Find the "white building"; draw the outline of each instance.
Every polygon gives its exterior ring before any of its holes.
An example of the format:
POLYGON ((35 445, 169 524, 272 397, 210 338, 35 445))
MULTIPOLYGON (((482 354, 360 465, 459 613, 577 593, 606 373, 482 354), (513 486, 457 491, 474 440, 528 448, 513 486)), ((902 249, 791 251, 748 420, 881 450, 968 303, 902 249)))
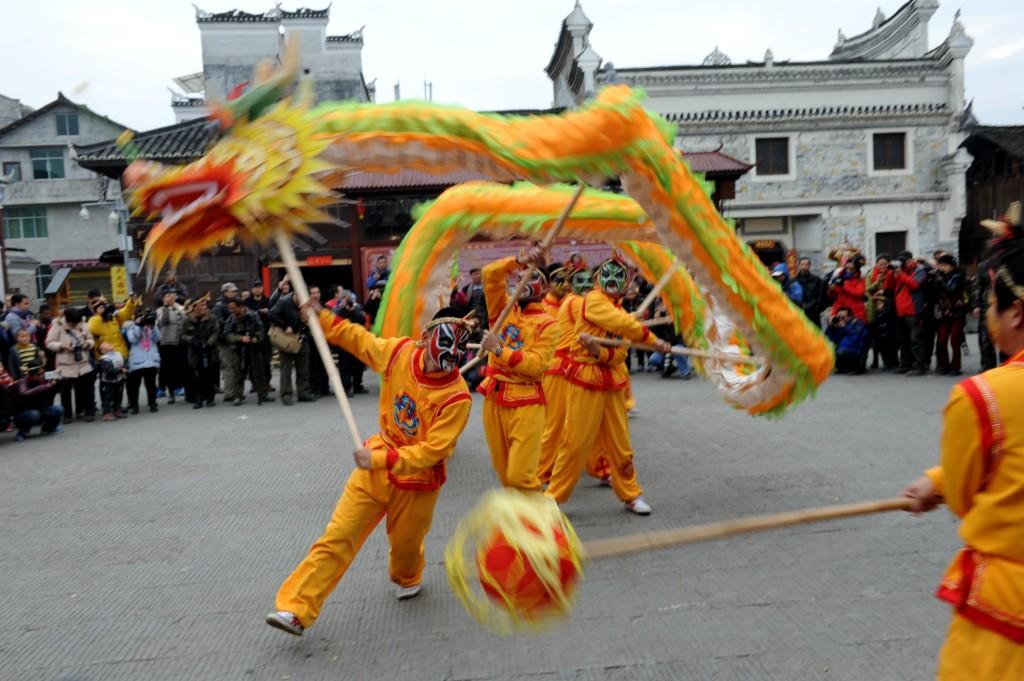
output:
POLYGON ((172 94, 172 108, 178 123, 207 116, 205 96, 223 100, 235 90, 252 82, 255 67, 262 62, 273 59, 280 60, 285 41, 298 40, 303 73, 313 78, 318 100, 337 100, 374 101, 374 88, 363 79, 361 56, 363 44, 362 29, 345 35, 327 35, 327 27, 330 16, 330 7, 320 10, 301 8, 294 11, 283 10, 279 4, 265 12, 256 14, 237 10, 212 13, 196 7, 196 22, 201 36, 203 71, 174 79, 180 91, 172 94))
POLYGON ((879 10, 870 29, 849 39, 841 32, 829 58, 811 62, 776 61, 768 48, 762 62, 735 64, 716 47, 700 65, 617 67, 603 62, 588 41, 592 24, 578 4, 564 21, 547 73, 553 82, 554 106, 575 106, 601 85, 616 82, 645 89, 649 107, 679 125, 677 145, 688 152, 721 148, 725 153, 757 165, 754 170, 737 183, 736 199, 728 204, 727 215, 736 218, 741 235, 748 241, 777 241, 819 261, 846 240, 871 258, 881 252, 930 253, 938 247, 956 250, 959 227, 965 212, 965 173, 971 157, 958 147, 965 137, 960 124, 965 111, 964 59, 974 44, 957 17, 946 39, 934 49, 928 49, 928 22, 940 4, 935 0, 909 0, 887 19, 879 10))
POLYGON ((2 210, 3 244, 6 249, 24 249, 8 252, 8 263, 18 262, 20 271, 27 272, 34 268, 34 282, 24 277, 17 279, 11 276, 16 268, 9 268, 8 284, 35 299, 40 298, 52 274, 65 267, 80 271, 80 278, 95 278, 97 285, 109 280, 109 266, 100 262, 100 255, 105 251, 119 248, 118 226, 107 219, 119 189, 117 183, 77 165, 72 157, 71 144, 88 144, 115 137, 124 131, 125 127, 59 94, 55 100, 36 110, 23 110, 0 129, 0 171, 7 183, 0 205, 2 210), (82 204, 110 201, 106 209, 94 208, 91 219, 82 220, 82 204))

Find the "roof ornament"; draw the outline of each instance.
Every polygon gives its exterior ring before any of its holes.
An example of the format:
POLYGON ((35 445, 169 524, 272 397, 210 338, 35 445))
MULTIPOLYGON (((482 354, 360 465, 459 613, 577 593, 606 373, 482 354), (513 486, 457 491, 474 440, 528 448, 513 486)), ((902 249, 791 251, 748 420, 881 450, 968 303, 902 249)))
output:
POLYGON ((348 36, 354 39, 361 41, 363 40, 363 32, 367 25, 363 25, 358 29, 350 34, 348 36))
POLYGON ((707 66, 723 66, 732 64, 731 60, 727 55, 720 51, 719 47, 716 45, 713 51, 706 56, 702 61, 702 65, 707 66))
POLYGON ((212 15, 211 13, 198 7, 195 3, 191 3, 195 11, 196 19, 209 19, 212 15))
POLYGON ((774 58, 773 51, 769 48, 765 51, 764 60, 765 67, 772 67, 774 63, 774 58))
POLYGON ((835 46, 837 48, 841 46, 846 42, 847 38, 843 32, 841 28, 837 30, 837 40, 835 46))
POLYGON ((876 14, 873 20, 872 29, 876 29, 885 22, 886 18, 880 6, 877 9, 876 14))
POLYGON ((604 69, 604 75, 603 82, 607 84, 616 84, 620 82, 617 72, 612 62, 606 62, 604 69))
POLYGON ((282 7, 280 2, 276 2, 273 8, 264 12, 263 16, 270 19, 280 19, 282 15, 282 7))

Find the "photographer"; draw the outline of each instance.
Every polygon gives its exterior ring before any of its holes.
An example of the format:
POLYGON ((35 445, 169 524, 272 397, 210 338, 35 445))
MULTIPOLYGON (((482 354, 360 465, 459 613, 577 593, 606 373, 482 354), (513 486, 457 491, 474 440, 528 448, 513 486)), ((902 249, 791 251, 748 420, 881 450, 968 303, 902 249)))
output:
POLYGON ((377 282, 369 292, 368 298, 363 306, 363 310, 369 319, 370 323, 374 322, 380 307, 386 285, 386 281, 382 282, 377 282))
POLYGON ((184 324, 181 339, 188 352, 188 362, 191 370, 194 389, 194 400, 193 409, 215 406, 215 394, 218 369, 218 346, 220 335, 218 322, 210 313, 208 299, 205 295, 195 302, 184 324))
POLYGON ((160 331, 156 327, 156 315, 152 312, 146 312, 138 317, 136 321, 125 325, 124 334, 129 346, 127 389, 127 395, 130 414, 139 414, 139 391, 141 383, 145 383, 149 412, 157 412, 157 376, 161 363, 159 348, 161 337, 160 331))
MULTIPOLYGON (((350 397, 356 394, 364 394, 368 392, 363 385, 363 375, 366 367, 354 356, 343 349, 339 348, 339 369, 346 394, 350 397)), ((362 309, 350 296, 344 296, 335 311, 335 315, 361 326, 366 326, 366 316, 362 309)))
POLYGON ((899 318, 901 351, 900 356, 900 370, 906 372, 908 376, 924 376, 930 364, 930 357, 926 352, 922 316, 925 305, 925 288, 927 277, 927 269, 908 251, 903 251, 898 257, 898 265, 895 275, 895 298, 896 312, 899 318))
POLYGON ((869 332, 865 324, 855 316, 849 307, 840 307, 831 320, 826 335, 836 347, 836 374, 863 374, 866 370, 866 363, 869 345, 869 332))
POLYGON ((45 340, 47 349, 55 355, 55 370, 59 376, 59 392, 64 414, 64 423, 70 423, 77 417, 89 422, 94 421, 96 412, 95 389, 95 373, 90 361, 90 353, 94 342, 85 323, 82 308, 69 307, 64 310, 63 315, 52 324, 45 340), (72 402, 72 393, 74 397, 74 406, 72 402))
POLYGON ((8 406, 5 413, 13 415, 13 422, 17 429, 15 441, 21 441, 28 437, 33 427, 41 426, 42 434, 51 434, 63 432, 60 425, 64 409, 59 405, 54 405, 53 401, 57 391, 56 381, 46 379, 41 371, 28 374, 13 383, 7 383, 12 379, 4 369, 0 378, 0 385, 6 384, 8 406))
POLYGON ((263 367, 260 358, 259 347, 263 340, 265 332, 257 314, 247 309, 240 299, 234 299, 228 302, 228 315, 222 327, 222 339, 228 351, 226 355, 230 364, 225 366, 225 401, 233 400, 235 406, 239 406, 245 401, 245 378, 249 378, 257 394, 258 404, 274 401, 268 394, 268 377, 263 374, 263 367), (230 375, 232 382, 227 381, 230 375))
POLYGON ((885 370, 895 370, 899 364, 899 331, 895 308, 895 268, 891 263, 891 258, 885 254, 880 254, 876 260, 876 265, 868 276, 866 289, 868 298, 866 309, 874 354, 872 368, 879 368, 879 356, 881 356, 885 370))
POLYGON ((280 390, 282 403, 287 406, 294 404, 296 387, 298 402, 315 402, 310 386, 309 367, 309 343, 306 337, 306 329, 299 316, 299 310, 292 294, 279 289, 277 302, 272 304, 268 317, 272 325, 271 334, 271 341, 279 351, 280 365, 280 390))
POLYGON ((166 393, 169 405, 175 403, 177 395, 189 392, 188 372, 185 347, 181 342, 181 338, 185 317, 184 307, 177 302, 176 293, 168 290, 163 297, 163 304, 156 312, 156 325, 160 332, 159 351, 161 360, 159 385, 166 393))
POLYGON ((833 277, 830 284, 828 295, 833 302, 833 309, 848 308, 855 317, 862 322, 867 322, 865 305, 866 297, 866 285, 862 275, 862 269, 866 262, 864 257, 858 254, 847 259, 843 266, 833 277))

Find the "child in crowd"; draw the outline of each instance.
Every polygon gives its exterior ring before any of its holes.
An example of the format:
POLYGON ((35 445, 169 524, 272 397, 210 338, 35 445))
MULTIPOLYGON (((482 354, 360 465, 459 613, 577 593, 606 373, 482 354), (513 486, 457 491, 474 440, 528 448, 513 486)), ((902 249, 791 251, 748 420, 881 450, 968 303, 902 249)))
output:
POLYGON ((124 418, 125 414, 122 408, 122 399, 126 368, 123 356, 109 343, 105 342, 100 345, 101 355, 99 361, 100 388, 103 417, 103 421, 113 421, 118 418, 124 418))
POLYGON ((31 331, 27 328, 20 328, 15 335, 16 344, 11 351, 11 357, 13 361, 15 378, 21 378, 27 374, 42 371, 43 365, 43 359, 39 347, 32 342, 31 331))

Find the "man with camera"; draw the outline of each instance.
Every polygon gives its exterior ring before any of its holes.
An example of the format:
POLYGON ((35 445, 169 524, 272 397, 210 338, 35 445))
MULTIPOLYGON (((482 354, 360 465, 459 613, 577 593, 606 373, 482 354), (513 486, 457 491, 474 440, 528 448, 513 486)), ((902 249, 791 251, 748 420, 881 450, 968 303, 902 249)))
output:
POLYGON ((926 351, 922 316, 925 308, 925 290, 928 274, 926 268, 908 251, 903 251, 898 255, 895 276, 895 297, 896 311, 899 318, 901 346, 900 359, 900 370, 911 376, 922 376, 926 374, 930 361, 929 355, 926 351))
POLYGON ((220 332, 227 352, 222 354, 222 360, 227 359, 225 367, 225 402, 233 401, 234 406, 239 406, 245 401, 245 379, 250 379, 257 393, 258 403, 274 401, 268 394, 268 377, 264 375, 259 358, 258 348, 263 339, 265 332, 257 314, 251 311, 237 298, 232 298, 227 302, 228 315, 220 332))
POLYGON ((64 423, 70 423, 76 417, 92 422, 95 418, 96 409, 95 392, 95 373, 89 357, 94 342, 85 322, 82 308, 69 307, 64 310, 63 315, 52 324, 45 340, 47 349, 55 354, 55 370, 59 377, 59 391, 64 414, 64 423))
POLYGON ((836 374, 855 374, 859 375, 865 373, 870 334, 866 325, 856 317, 851 309, 845 306, 839 308, 831 320, 826 334, 831 342, 836 346, 836 374))
POLYGON ((287 406, 294 404, 296 387, 298 402, 315 402, 310 385, 309 362, 309 343, 307 337, 307 329, 301 321, 293 293, 286 293, 282 287, 274 294, 277 299, 272 305, 268 314, 268 318, 271 324, 270 339, 279 352, 280 364, 280 392, 283 404, 287 406))

